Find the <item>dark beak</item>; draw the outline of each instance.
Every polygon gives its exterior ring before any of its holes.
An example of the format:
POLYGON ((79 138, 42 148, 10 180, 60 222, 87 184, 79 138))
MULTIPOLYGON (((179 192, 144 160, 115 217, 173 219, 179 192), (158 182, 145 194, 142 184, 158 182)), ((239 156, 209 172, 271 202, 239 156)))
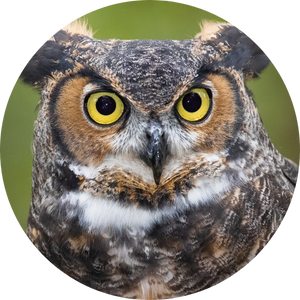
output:
POLYGON ((154 178, 156 185, 159 185, 160 180, 164 164, 166 159, 167 153, 167 143, 161 126, 158 122, 153 122, 150 126, 147 132, 148 143, 147 148, 145 154, 141 156, 142 159, 146 164, 152 168, 154 178))

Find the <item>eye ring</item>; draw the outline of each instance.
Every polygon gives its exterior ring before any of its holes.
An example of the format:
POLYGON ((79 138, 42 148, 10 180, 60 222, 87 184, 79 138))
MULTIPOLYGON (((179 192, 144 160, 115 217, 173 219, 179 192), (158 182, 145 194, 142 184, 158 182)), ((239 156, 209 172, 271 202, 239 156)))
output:
POLYGON ((176 106, 176 110, 182 119, 192 122, 196 122, 203 121, 209 114, 211 110, 212 105, 211 96, 211 91, 204 88, 194 88, 183 94, 179 99, 176 106))
POLYGON ((87 114, 91 120, 98 124, 103 125, 107 125, 112 124, 116 122, 120 119, 123 114, 124 110, 124 104, 122 100, 114 93, 108 92, 97 92, 90 94, 85 102, 85 109, 87 114))

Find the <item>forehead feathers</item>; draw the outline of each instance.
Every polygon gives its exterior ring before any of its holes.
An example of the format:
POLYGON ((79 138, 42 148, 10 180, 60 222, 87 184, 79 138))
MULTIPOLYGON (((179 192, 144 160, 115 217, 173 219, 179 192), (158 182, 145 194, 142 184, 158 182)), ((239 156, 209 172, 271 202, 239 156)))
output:
MULTIPOLYGON (((188 81, 195 77, 198 67, 199 62, 195 56, 191 55, 191 41, 187 40, 179 42, 168 40, 134 40, 132 41, 116 41, 108 52, 104 56, 97 59, 93 63, 98 73, 105 77, 113 84, 115 84, 115 88, 121 91, 138 104, 141 102, 145 102, 152 107, 166 105, 171 102, 179 87, 183 85, 188 81), (119 84, 120 80, 123 83, 119 84)), ((102 47, 103 43, 102 41, 98 47, 102 47)))
POLYGON ((242 71, 246 79, 250 79, 256 76, 268 65, 269 60, 257 45, 237 28, 229 24, 211 23, 204 23, 202 30, 194 39, 178 41, 166 40, 135 40, 131 41, 109 40, 101 40, 93 39, 91 30, 86 29, 86 24, 75 22, 57 33, 38 50, 21 74, 25 82, 30 84, 41 90, 50 76, 55 73, 69 73, 78 68, 78 63, 84 67, 94 71, 96 76, 101 76, 110 81, 112 86, 118 87, 121 91, 130 95, 135 95, 133 101, 146 101, 150 104, 156 105, 158 100, 161 104, 170 102, 171 95, 181 86, 187 85, 190 80, 198 74, 220 70, 224 69, 242 71))

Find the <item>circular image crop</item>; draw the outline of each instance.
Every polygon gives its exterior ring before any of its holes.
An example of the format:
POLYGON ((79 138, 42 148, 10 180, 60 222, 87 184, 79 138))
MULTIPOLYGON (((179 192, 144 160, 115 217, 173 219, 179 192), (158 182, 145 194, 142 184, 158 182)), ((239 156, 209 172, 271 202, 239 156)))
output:
POLYGON ((173 2, 157 1, 134 1, 109 6, 89 13, 62 28, 40 46, 24 68, 12 92, 4 115, 1 138, 1 165, 4 183, 10 204, 18 221, 32 243, 53 265, 75 280, 93 289, 110 295, 133 299, 166 299, 190 295, 210 288, 232 276, 257 256, 277 231, 289 207, 297 181, 299 154, 299 133, 294 109, 286 87, 269 58, 257 44, 233 24, 201 9, 173 2))

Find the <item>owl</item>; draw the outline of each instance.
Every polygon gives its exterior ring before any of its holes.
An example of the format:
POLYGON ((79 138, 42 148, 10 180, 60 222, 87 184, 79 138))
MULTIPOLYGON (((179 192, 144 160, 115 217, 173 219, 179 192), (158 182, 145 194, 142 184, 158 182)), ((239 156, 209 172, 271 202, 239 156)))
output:
POLYGON ((266 245, 280 224, 290 204, 297 178, 298 166, 277 151, 267 135, 254 102, 244 82, 254 79, 268 66, 269 60, 259 47, 242 32, 228 23, 204 23, 201 32, 192 40, 96 40, 83 23, 75 22, 58 32, 37 51, 21 74, 24 82, 35 87, 41 94, 33 141, 32 197, 27 230, 28 237, 47 259, 66 274, 91 288, 113 295, 135 299, 165 299, 187 295, 210 287, 233 275, 255 257, 266 245))

